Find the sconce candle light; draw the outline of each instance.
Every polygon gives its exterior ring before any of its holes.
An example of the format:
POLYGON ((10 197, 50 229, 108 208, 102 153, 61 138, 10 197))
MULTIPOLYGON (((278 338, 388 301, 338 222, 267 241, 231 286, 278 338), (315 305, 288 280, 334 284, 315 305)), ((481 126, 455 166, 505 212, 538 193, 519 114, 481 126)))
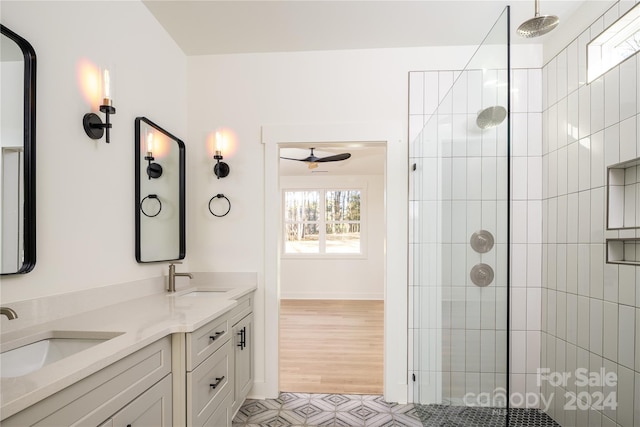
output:
POLYGON ((99 108, 101 112, 105 113, 105 123, 103 123, 100 117, 94 113, 88 113, 83 116, 83 126, 86 133, 91 139, 100 139, 106 133, 106 143, 110 143, 110 130, 112 126, 110 122, 110 115, 116 113, 116 109, 112 105, 112 100, 110 96, 110 79, 109 70, 104 70, 103 80, 104 94, 103 103, 99 108))
POLYGON ((223 138, 218 131, 216 134, 216 148, 215 153, 213 158, 216 160, 216 163, 213 170, 215 175, 216 175, 217 179, 223 178, 229 175, 230 169, 227 163, 220 161, 223 160, 222 151, 223 138))
POLYGON ((154 135, 151 131, 147 136, 147 149, 146 156, 143 158, 148 161, 148 165, 146 171, 149 179, 154 178, 154 179, 159 178, 162 174, 163 170, 161 165, 152 161, 156 160, 153 155, 153 139, 154 135))

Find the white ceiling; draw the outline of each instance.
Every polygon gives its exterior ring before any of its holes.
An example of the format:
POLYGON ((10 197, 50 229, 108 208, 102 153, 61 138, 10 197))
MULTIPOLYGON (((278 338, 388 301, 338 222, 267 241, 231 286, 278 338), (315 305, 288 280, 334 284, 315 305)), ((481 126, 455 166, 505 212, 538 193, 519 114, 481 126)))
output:
MULTIPOLYGON (((353 49, 462 45, 478 45, 507 5, 511 4, 512 32, 523 21, 534 16, 534 0, 491 1, 475 0, 416 0, 412 1, 324 0, 271 1, 165 0, 145 0, 144 3, 187 55, 353 49)), ((540 13, 558 15, 563 24, 585 0, 541 0, 540 13)), ((525 39, 512 35, 512 43, 540 43, 540 39, 525 39)))

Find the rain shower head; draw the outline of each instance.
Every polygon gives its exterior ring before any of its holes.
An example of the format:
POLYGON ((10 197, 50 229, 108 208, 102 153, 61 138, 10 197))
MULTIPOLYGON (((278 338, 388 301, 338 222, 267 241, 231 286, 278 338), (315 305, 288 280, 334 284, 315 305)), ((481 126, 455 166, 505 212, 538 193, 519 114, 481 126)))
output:
POLYGON ((539 5, 538 0, 535 0, 535 16, 532 18, 524 22, 518 27, 517 32, 521 37, 530 38, 541 36, 553 30, 559 23, 559 17, 552 15, 540 15, 539 10, 539 5))
POLYGON ((479 112, 477 116, 476 123, 479 128, 483 130, 492 128, 498 126, 506 118, 507 112, 505 108, 501 106, 492 106, 484 109, 479 112))

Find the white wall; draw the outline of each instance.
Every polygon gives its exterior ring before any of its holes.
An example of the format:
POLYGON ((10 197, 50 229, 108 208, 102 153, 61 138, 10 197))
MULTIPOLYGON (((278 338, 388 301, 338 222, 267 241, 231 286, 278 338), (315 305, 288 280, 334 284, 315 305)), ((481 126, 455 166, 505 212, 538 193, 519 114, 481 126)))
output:
POLYGON ((384 175, 361 175, 359 176, 312 176, 281 176, 280 181, 281 189, 312 188, 332 188, 348 186, 355 189, 363 188, 363 213, 362 220, 364 257, 359 259, 334 257, 330 258, 295 258, 282 256, 280 275, 280 298, 306 299, 384 299, 384 175))
MULTIPOLYGON (((582 3, 569 19, 560 23, 556 29, 546 37, 540 37, 540 42, 544 44, 544 51, 543 58, 545 64, 554 57, 582 33, 583 29, 587 27, 597 19, 601 17, 618 0, 589 0, 582 3)), ((632 7, 636 0, 621 0, 620 3, 626 8, 632 7)))
MULTIPOLYGON (((315 125, 394 122, 401 125, 407 122, 407 93, 408 71, 416 69, 460 69, 474 50, 470 47, 453 48, 412 48, 227 55, 190 57, 188 61, 189 107, 189 138, 194 149, 187 151, 191 170, 188 176, 189 228, 187 247, 193 269, 201 271, 258 271, 259 284, 256 299, 256 385, 253 392, 256 396, 273 394, 277 387, 277 326, 277 287, 265 286, 265 272, 274 267, 264 262, 274 258, 265 251, 264 237, 269 231, 264 226, 265 206, 274 202, 265 198, 265 176, 278 172, 264 169, 266 145, 261 144, 263 127, 269 125, 315 125), (235 131, 238 140, 235 154, 224 157, 232 169, 229 177, 216 181, 211 171, 213 162, 206 146, 206 136, 219 127, 228 127, 235 131), (225 218, 214 218, 208 212, 206 205, 211 196, 221 192, 228 196, 232 203, 231 213, 225 218)), ((398 360, 389 360, 385 383, 395 390, 405 390, 391 397, 399 400, 406 399, 406 352, 404 357, 397 350, 406 347, 406 317, 396 315, 399 326, 395 326, 392 347, 398 360)), ((390 312, 406 313, 406 265, 406 246, 386 256, 398 257, 398 269, 405 272, 387 284, 387 297, 396 293, 398 297, 391 297, 390 312)), ((407 169, 395 167, 387 171, 387 181, 395 184, 386 191, 407 195, 407 169)), ((387 148, 391 157, 407 158, 407 143, 402 131, 397 142, 387 148)), ((390 224, 391 229, 399 236, 406 236, 406 226, 390 224)), ((266 244, 277 254, 277 240, 266 244)), ((406 202, 393 208, 406 212, 406 202)))
POLYGON ((640 237, 640 230, 606 230, 606 167, 640 157, 640 61, 636 54, 587 85, 586 44, 631 7, 633 2, 623 1, 617 3, 589 25, 576 28, 581 33, 563 47, 542 69, 543 116, 542 244, 542 319, 541 366, 553 373, 572 375, 566 382, 542 382, 542 393, 553 402, 548 412, 561 426, 616 426, 631 427, 640 425, 640 266, 607 264, 605 239, 640 237), (576 374, 576 368, 588 368, 589 375, 599 377, 601 368, 608 375, 615 374, 618 380, 603 387, 581 387, 576 374), (600 390, 604 399, 598 399, 600 390))
POLYGON ((465 63, 473 49, 468 47, 454 48, 427 48, 308 52, 199 56, 189 57, 189 140, 193 148, 187 151, 190 167, 188 176, 189 226, 188 252, 194 268, 199 270, 252 271, 261 265, 262 220, 264 163, 261 127, 268 124, 307 124, 368 122, 395 120, 406 124, 407 110, 407 72, 412 69, 451 68, 465 63), (234 154, 224 156, 231 168, 228 178, 216 180, 212 172, 213 162, 206 146, 206 136, 219 127, 232 128, 237 135, 237 148, 234 154), (206 207, 209 199, 220 191, 228 196, 234 205, 226 218, 213 218, 206 207), (247 242, 257 242, 248 247, 247 242))
POLYGON ((3 276, 1 290, 3 303, 158 276, 165 274, 166 264, 144 266, 136 263, 134 253, 134 122, 135 116, 146 116, 174 134, 186 139, 186 57, 140 1, 114 2, 2 1, 1 17, 2 23, 28 40, 34 47, 37 57, 37 262, 34 270, 27 275, 3 276), (76 65, 82 57, 98 65, 112 67, 113 98, 117 113, 112 117, 113 126, 110 145, 87 138, 82 126, 83 115, 91 110, 82 97, 77 83, 76 65))

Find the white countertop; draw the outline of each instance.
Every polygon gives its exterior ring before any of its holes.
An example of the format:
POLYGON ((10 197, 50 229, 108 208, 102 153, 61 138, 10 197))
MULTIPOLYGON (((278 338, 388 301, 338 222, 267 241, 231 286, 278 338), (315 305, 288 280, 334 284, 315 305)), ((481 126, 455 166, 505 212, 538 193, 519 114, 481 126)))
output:
POLYGON ((0 335, 3 351, 31 342, 33 337, 51 331, 75 331, 93 333, 122 333, 116 337, 46 366, 22 377, 0 379, 0 418, 5 419, 146 346, 170 334, 191 332, 229 311, 238 304, 235 300, 257 289, 254 283, 226 287, 222 284, 211 286, 196 285, 171 294, 164 292, 145 296, 43 323, 32 325, 0 335), (191 291, 217 288, 230 289, 225 292, 204 292, 194 296, 184 296, 191 291))

